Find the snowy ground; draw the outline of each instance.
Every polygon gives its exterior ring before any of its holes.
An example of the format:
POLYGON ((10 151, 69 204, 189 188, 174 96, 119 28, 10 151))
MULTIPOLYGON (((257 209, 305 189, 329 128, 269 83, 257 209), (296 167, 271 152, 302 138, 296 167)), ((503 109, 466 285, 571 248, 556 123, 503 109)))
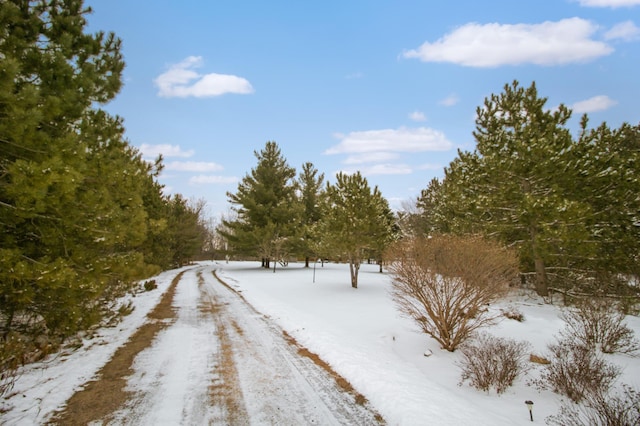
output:
MULTIPOLYGON (((258 349, 234 352, 238 381, 257 385, 252 391, 240 389, 245 396, 244 407, 253 424, 330 424, 336 421, 326 410, 341 411, 340 402, 327 402, 317 412, 313 407, 301 408, 301 418, 287 420, 268 413, 274 406, 307 404, 308 399, 297 400, 298 395, 317 391, 304 380, 287 377, 290 373, 274 374, 280 379, 273 381, 267 373, 278 369, 277 364, 294 364, 300 361, 289 357, 269 329, 280 327, 304 346, 318 355, 351 383, 391 425, 531 425, 524 400, 534 400, 534 420, 543 425, 545 417, 557 413, 560 400, 557 395, 526 385, 527 377, 522 378, 504 394, 484 393, 459 383, 460 371, 456 364, 460 354, 440 350, 437 343, 417 331, 409 320, 399 316, 389 297, 390 277, 373 265, 362 265, 358 289, 351 289, 347 264, 318 264, 307 269, 295 263, 274 272, 262 269, 256 262, 211 262, 164 273, 157 277, 158 289, 132 297, 136 309, 118 327, 102 330, 76 352, 69 351, 24 369, 10 397, 0 403, 0 423, 10 425, 41 424, 102 367, 142 324, 176 275, 186 269, 174 299, 174 307, 182 307, 173 326, 158 335, 152 346, 138 354, 128 384, 129 390, 143 395, 143 403, 124 408, 114 418, 124 423, 129 419, 146 419, 135 424, 154 422, 177 424, 185 421, 184 411, 192 413, 185 424, 197 424, 224 414, 206 406, 202 388, 230 378, 216 375, 215 363, 220 362, 226 338, 240 345, 258 344, 258 349), (226 293, 214 292, 213 269, 222 280, 241 294, 258 312, 253 311, 226 293), (293 390, 273 404, 269 404, 269 387, 263 383, 293 390), (195 323, 210 323, 214 327, 191 327, 195 323), (211 305, 209 310, 202 311, 203 300, 211 305), (434 352, 430 357, 423 356, 426 350, 434 352), (226 330, 222 337, 213 330, 226 330), (199 276, 205 281, 204 291, 199 276), (272 365, 260 369, 256 365, 272 365)), ((529 341, 535 353, 543 355, 562 325, 557 307, 540 303, 536 298, 521 296, 492 308, 515 306, 526 316, 524 323, 506 319, 489 330, 492 334, 529 341)), ((622 381, 640 389, 640 358, 617 355, 608 359, 624 367, 622 381)), ((627 322, 640 336, 640 318, 630 317, 627 322)))

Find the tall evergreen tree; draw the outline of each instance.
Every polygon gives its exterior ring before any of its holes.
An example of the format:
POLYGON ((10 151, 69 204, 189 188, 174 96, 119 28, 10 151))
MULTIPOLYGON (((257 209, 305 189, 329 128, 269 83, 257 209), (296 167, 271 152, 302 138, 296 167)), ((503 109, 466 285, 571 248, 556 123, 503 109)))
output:
POLYGON ((285 256, 294 245, 300 225, 300 206, 296 194, 295 169, 288 165, 276 142, 269 141, 261 152, 253 151, 259 163, 240 182, 236 193, 227 193, 228 198, 238 216, 234 221, 225 221, 221 232, 233 249, 240 254, 261 257, 264 266, 268 268, 271 260, 276 260, 285 256))
POLYGON ((309 161, 303 165, 298 178, 298 182, 300 193, 300 199, 303 207, 302 216, 302 228, 301 245, 300 249, 305 259, 305 267, 309 267, 309 260, 311 256, 316 255, 314 248, 314 240, 318 237, 314 233, 315 226, 321 218, 322 213, 321 206, 321 194, 324 182, 324 174, 319 172, 309 161))
POLYGON ((97 107, 114 98, 120 88, 123 66, 120 40, 111 33, 86 34, 86 17, 90 11, 81 0, 13 0, 0 3, 0 315, 2 335, 48 333, 62 338, 99 320, 116 296, 126 289, 132 280, 150 272, 145 264, 142 246, 148 239, 148 229, 163 225, 163 213, 150 220, 145 202, 152 199, 156 166, 149 165, 124 138, 123 119, 109 115, 97 107))
POLYGON ((580 183, 576 188, 576 196, 587 201, 591 207, 590 216, 586 218, 591 244, 594 248, 583 261, 583 269, 590 272, 598 287, 589 289, 601 293, 626 292, 631 289, 625 284, 629 276, 640 276, 640 203, 638 196, 640 192, 640 126, 634 126, 624 123, 617 129, 610 129, 606 123, 601 124, 598 128, 587 130, 588 119, 585 114, 581 123, 582 130, 573 150, 573 155, 568 167, 579 171, 580 183))
POLYGON ((624 124, 620 129, 612 130, 604 124, 597 129, 587 130, 587 118, 583 118, 581 135, 576 143, 566 126, 572 112, 561 104, 554 112, 546 108, 546 98, 539 97, 535 85, 525 88, 515 82, 505 86, 503 93, 491 96, 477 112, 475 136, 478 145, 473 152, 460 152, 446 169, 444 181, 432 181, 419 200, 430 232, 485 233, 519 249, 523 276, 533 276, 536 289, 540 295, 546 296, 550 285, 566 290, 577 289, 591 292, 606 293, 608 284, 614 284, 617 292, 630 288, 620 281, 621 274, 638 274, 638 225, 638 159, 639 128, 624 124))

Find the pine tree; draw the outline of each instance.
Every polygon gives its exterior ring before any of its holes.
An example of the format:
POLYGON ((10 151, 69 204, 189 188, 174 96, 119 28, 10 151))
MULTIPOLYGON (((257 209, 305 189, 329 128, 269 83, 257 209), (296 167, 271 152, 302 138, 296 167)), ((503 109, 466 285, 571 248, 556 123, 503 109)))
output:
POLYGON ((323 247, 334 257, 344 258, 349 262, 352 288, 357 288, 359 268, 363 260, 370 254, 381 250, 384 242, 388 240, 391 228, 388 205, 377 187, 370 188, 366 179, 357 171, 355 174, 349 175, 342 173, 336 174, 336 184, 327 183, 325 191, 327 195, 320 227, 323 247))
POLYGON ((222 222, 225 228, 221 231, 235 252, 245 255, 262 257, 263 267, 269 268, 271 260, 279 260, 287 256, 290 249, 294 249, 300 226, 301 209, 296 194, 295 169, 289 166, 276 143, 269 140, 261 152, 253 151, 259 163, 239 184, 236 193, 227 193, 228 198, 238 216, 235 220, 222 222))
POLYGON ((112 100, 120 88, 124 63, 120 52, 121 42, 112 34, 85 34, 86 16, 90 11, 78 0, 52 1, 14 1, 3 1, 0 10, 0 144, 0 315, 4 337, 13 333, 48 334, 64 337, 99 320, 106 312, 115 296, 122 293, 132 279, 147 272, 140 249, 146 237, 147 216, 140 188, 151 179, 151 168, 125 140, 122 119, 110 116, 95 106, 112 100))
POLYGON ((302 235, 300 251, 304 255, 305 261, 305 267, 309 267, 309 260, 311 256, 316 255, 314 248, 314 242, 318 237, 314 235, 314 230, 315 226, 321 218, 321 192, 323 188, 324 180, 324 174, 319 172, 310 161, 302 165, 302 170, 298 178, 298 183, 300 190, 300 200, 304 209, 302 213, 302 235))
POLYGON ((605 122, 595 129, 587 130, 588 119, 585 114, 582 119, 581 126, 582 130, 573 150, 573 155, 569 167, 579 171, 581 184, 576 187, 576 196, 587 201, 591 208, 590 215, 586 220, 589 230, 591 244, 594 248, 590 256, 584 259, 582 268, 590 274, 597 286, 586 290, 602 294, 613 293, 628 293, 630 289, 627 285, 627 276, 640 276, 640 260, 637 255, 640 250, 640 230, 639 224, 640 200, 637 195, 640 191, 640 126, 634 126, 624 123, 617 129, 610 129, 605 122))
POLYGON ((575 171, 569 168, 567 162, 573 146, 572 138, 566 124, 572 113, 562 104, 554 112, 545 108, 546 98, 539 97, 534 83, 528 88, 522 88, 517 81, 505 86, 502 94, 490 96, 477 111, 475 138, 478 145, 473 153, 460 153, 447 169, 440 196, 446 205, 445 210, 453 216, 447 220, 453 232, 464 233, 481 231, 518 247, 524 273, 534 275, 536 291, 541 295, 547 296, 550 276, 562 281, 561 272, 575 268, 583 258, 593 252, 585 219, 590 213, 590 205, 574 195, 578 179, 575 171))

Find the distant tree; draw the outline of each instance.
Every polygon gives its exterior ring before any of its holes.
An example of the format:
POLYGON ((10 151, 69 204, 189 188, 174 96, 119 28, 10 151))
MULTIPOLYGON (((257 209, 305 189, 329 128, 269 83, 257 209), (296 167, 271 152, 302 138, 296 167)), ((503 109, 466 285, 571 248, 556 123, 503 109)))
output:
POLYGON ((491 315, 485 307, 504 295, 510 285, 518 277, 518 262, 516 254, 497 243, 481 237, 438 235, 427 238, 404 239, 391 246, 387 254, 389 268, 393 276, 392 297, 401 313, 414 321, 422 331, 432 337, 446 350, 453 351, 478 329, 492 323, 500 314, 491 315))
POLYGON ((377 260, 379 267, 379 272, 383 273, 384 254, 386 250, 390 245, 401 237, 401 230, 396 216, 390 207, 387 200, 380 196, 374 199, 379 204, 377 208, 378 216, 373 222, 371 232, 372 246, 369 252, 369 257, 377 260))
POLYGON ((418 207, 419 200, 417 199, 408 199, 401 202, 401 206, 398 212, 396 212, 396 221, 401 235, 411 237, 421 235, 424 233, 425 225, 423 225, 425 218, 423 214, 424 210, 420 207, 418 207))
POLYGON ((352 288, 357 288, 358 282, 358 272, 361 264, 367 254, 380 248, 383 241, 387 241, 390 230, 389 218, 385 209, 388 205, 376 186, 373 190, 369 187, 367 180, 359 172, 349 175, 341 172, 337 174, 335 184, 327 183, 323 216, 319 227, 323 242, 324 250, 331 253, 333 257, 344 258, 349 262, 352 288))
POLYGON ((171 236, 170 245, 172 255, 172 267, 178 267, 186 264, 197 255, 201 253, 208 232, 204 220, 204 211, 206 203, 203 199, 191 201, 185 200, 180 194, 176 194, 170 199, 169 206, 169 225, 167 231, 171 236))
POLYGON ((298 178, 300 197, 303 209, 302 214, 302 226, 301 245, 300 249, 305 259, 305 267, 309 267, 309 261, 310 257, 316 254, 314 250, 314 238, 313 230, 315 225, 321 218, 322 213, 321 198, 321 194, 324 182, 324 174, 319 172, 310 161, 302 165, 302 170, 298 178))
POLYGON ((261 152, 253 151, 259 163, 240 182, 236 193, 227 193, 228 198, 238 216, 232 221, 223 221, 223 226, 220 230, 233 250, 241 254, 261 257, 264 268, 269 268, 271 260, 276 260, 286 254, 296 241, 300 225, 301 208, 296 195, 295 169, 289 166, 276 143, 269 141, 261 152))

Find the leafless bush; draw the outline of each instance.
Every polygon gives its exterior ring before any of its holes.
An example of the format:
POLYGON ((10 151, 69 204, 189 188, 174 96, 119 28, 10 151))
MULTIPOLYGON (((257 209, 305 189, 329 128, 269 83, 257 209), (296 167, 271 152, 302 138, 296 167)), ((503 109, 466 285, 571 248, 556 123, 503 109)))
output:
POLYGON ((519 322, 524 322, 525 318, 523 313, 515 306, 508 306, 507 308, 503 309, 502 308, 502 313, 506 318, 518 321, 519 322))
POLYGON ((414 320, 422 331, 436 339, 445 350, 453 351, 476 330, 493 322, 499 315, 489 315, 487 305, 498 299, 507 291, 509 284, 517 278, 518 261, 514 252, 506 249, 494 242, 478 237, 464 237, 444 235, 430 238, 416 238, 404 240, 393 246, 387 254, 389 268, 393 275, 392 297, 402 314, 414 320))
POLYGON ((551 353, 550 359, 551 363, 546 365, 540 379, 537 383, 540 388, 550 388, 555 392, 566 396, 571 400, 578 403, 589 396, 607 393, 612 384, 620 374, 620 369, 616 366, 606 362, 594 349, 577 343, 569 339, 562 339, 557 342, 548 346, 551 353))
POLYGON ((529 342, 518 342, 511 339, 499 338, 486 333, 481 333, 474 339, 461 345, 460 349, 463 356, 459 364, 462 370, 461 383, 468 380, 473 387, 483 391, 489 391, 490 388, 494 388, 498 394, 502 393, 511 386, 516 378, 527 370, 527 357, 530 346, 529 342))
POLYGON ((593 299, 584 301, 577 305, 577 309, 568 310, 561 315, 565 323, 565 330, 561 333, 568 339, 573 339, 578 343, 586 346, 600 349, 603 353, 620 353, 633 354, 638 351, 639 345, 632 330, 624 324, 625 315, 621 312, 616 310, 612 304, 604 300, 593 299))
POLYGON ((622 389, 617 392, 609 394, 603 394, 587 395, 583 403, 579 405, 571 403, 563 405, 558 415, 548 417, 546 420, 547 424, 562 426, 640 426, 640 392, 626 385, 622 385, 622 389))
POLYGON ((12 389, 16 378, 16 372, 23 362, 23 357, 26 352, 26 346, 17 334, 10 333, 0 339, 0 396, 2 396, 12 389))

